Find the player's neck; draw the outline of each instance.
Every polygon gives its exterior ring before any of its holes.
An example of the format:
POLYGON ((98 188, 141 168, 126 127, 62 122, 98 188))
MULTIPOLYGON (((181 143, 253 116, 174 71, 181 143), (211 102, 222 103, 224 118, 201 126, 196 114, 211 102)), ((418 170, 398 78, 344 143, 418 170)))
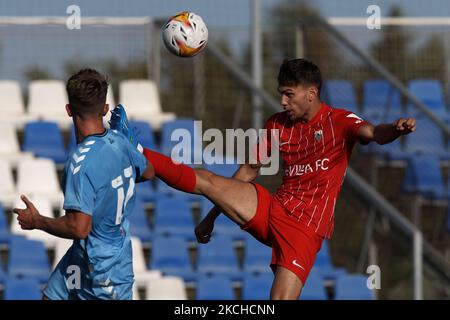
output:
POLYGON ((311 104, 311 106, 308 111, 308 112, 305 113, 303 117, 300 118, 300 121, 306 123, 312 120, 317 114, 320 110, 322 105, 322 102, 319 100, 311 104))
POLYGON ((103 122, 101 118, 97 119, 85 119, 83 120, 77 117, 73 117, 75 129, 77 143, 79 143, 84 140, 87 136, 104 133, 105 129, 103 122))

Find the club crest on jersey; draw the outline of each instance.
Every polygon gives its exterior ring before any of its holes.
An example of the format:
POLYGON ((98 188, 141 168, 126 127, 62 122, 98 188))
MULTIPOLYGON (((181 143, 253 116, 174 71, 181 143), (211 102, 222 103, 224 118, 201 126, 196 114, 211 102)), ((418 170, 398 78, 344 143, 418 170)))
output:
POLYGON ((316 141, 320 141, 322 138, 323 134, 323 130, 318 130, 314 132, 314 137, 316 141))

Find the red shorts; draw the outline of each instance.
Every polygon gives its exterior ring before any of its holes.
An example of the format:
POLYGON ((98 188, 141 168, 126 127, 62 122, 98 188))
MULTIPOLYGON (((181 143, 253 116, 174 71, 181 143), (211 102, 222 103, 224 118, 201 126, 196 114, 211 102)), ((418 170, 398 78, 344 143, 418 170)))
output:
POLYGON ((322 244, 323 238, 302 224, 294 217, 290 216, 283 206, 269 192, 269 191, 260 185, 255 183, 258 204, 255 216, 240 228, 248 232, 258 240, 263 243, 272 247, 272 255, 271 268, 274 273, 277 265, 283 267, 291 271, 297 275, 304 285, 309 274, 313 266, 317 253, 320 249, 322 244))

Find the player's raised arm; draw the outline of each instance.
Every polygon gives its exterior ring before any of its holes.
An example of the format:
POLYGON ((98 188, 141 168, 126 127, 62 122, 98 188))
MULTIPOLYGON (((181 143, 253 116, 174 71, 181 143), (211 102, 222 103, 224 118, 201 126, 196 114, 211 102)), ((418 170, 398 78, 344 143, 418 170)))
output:
POLYGON ((51 218, 41 215, 34 205, 26 196, 22 195, 21 198, 26 205, 25 209, 14 208, 13 212, 17 214, 17 219, 22 229, 28 230, 37 229, 41 230, 58 237, 70 239, 83 239, 87 237, 91 230, 92 224, 92 217, 81 212, 70 210, 68 210, 64 216, 57 218, 51 218))
POLYGON ((415 131, 416 127, 416 120, 413 118, 401 118, 390 124, 380 124, 375 126, 369 123, 365 124, 359 128, 357 133, 359 142, 366 144, 370 142, 374 141, 381 145, 389 143, 393 141, 402 135, 406 135, 410 133, 415 131))

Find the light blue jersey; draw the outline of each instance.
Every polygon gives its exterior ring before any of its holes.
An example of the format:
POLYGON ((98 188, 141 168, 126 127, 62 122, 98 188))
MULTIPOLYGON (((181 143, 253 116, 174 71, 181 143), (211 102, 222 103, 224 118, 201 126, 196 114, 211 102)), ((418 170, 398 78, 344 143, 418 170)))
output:
POLYGON ((134 206, 134 192, 135 182, 147 168, 147 160, 122 134, 111 130, 106 130, 104 134, 87 136, 70 155, 65 167, 63 181, 64 194, 65 198, 63 208, 67 210, 79 211, 92 217, 92 228, 88 238, 81 240, 76 240, 55 269, 44 292, 49 299, 131 299, 133 282, 132 253, 128 217, 134 206), (77 279, 76 274, 79 270, 82 279, 77 279))

